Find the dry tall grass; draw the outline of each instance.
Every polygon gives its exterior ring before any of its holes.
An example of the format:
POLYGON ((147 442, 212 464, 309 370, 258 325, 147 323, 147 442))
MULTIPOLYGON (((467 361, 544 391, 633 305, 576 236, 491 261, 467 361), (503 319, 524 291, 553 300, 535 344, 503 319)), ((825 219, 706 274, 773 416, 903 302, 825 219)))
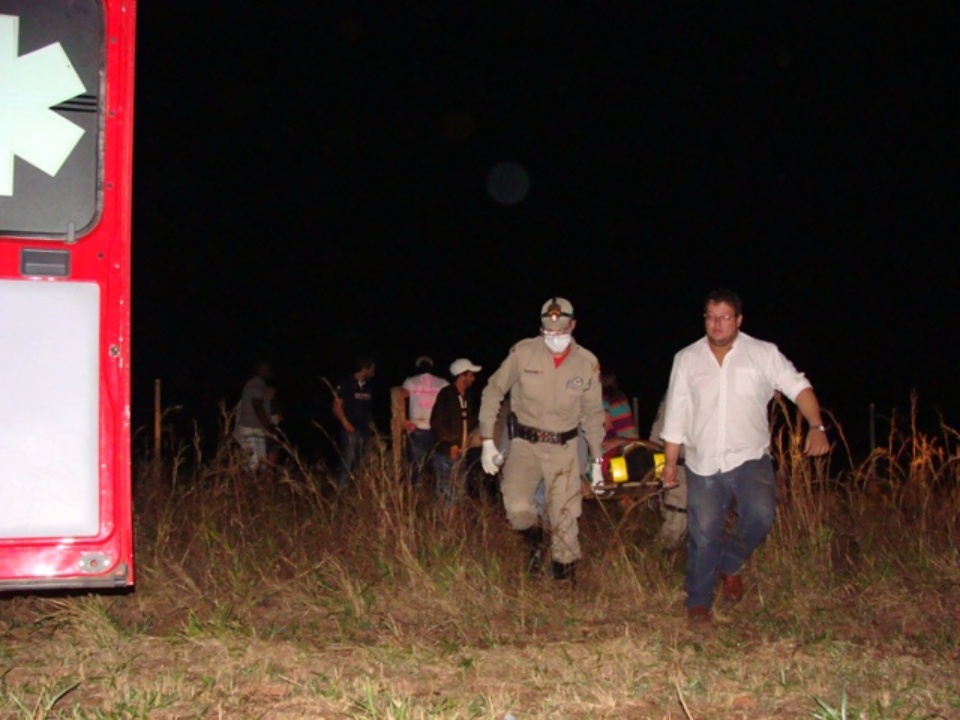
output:
POLYGON ((349 491, 337 496, 327 475, 294 459, 270 475, 250 476, 227 441, 213 458, 195 459, 189 447, 171 461, 138 468, 135 493, 138 583, 135 594, 2 599, 0 712, 3 717, 131 717, 582 718, 907 718, 960 717, 960 564, 958 560, 958 433, 945 426, 936 437, 925 436, 908 420, 867 460, 841 473, 803 457, 797 419, 782 407, 776 411, 774 446, 780 477, 779 515, 774 530, 746 569, 747 597, 736 607, 716 606, 716 623, 707 629, 688 626, 683 609, 682 558, 664 554, 653 540, 659 518, 650 510, 589 502, 582 523, 584 554, 577 589, 521 574, 523 549, 494 501, 470 500, 452 518, 439 510, 428 493, 411 491, 391 452, 376 451, 349 491))

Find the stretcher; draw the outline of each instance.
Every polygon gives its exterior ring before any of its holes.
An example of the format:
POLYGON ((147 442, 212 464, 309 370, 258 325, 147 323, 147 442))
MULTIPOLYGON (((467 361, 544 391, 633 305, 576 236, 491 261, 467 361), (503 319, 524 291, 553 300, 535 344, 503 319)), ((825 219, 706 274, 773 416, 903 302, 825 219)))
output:
POLYGON ((643 502, 660 494, 663 490, 661 479, 665 458, 662 445, 652 441, 639 439, 626 442, 606 451, 600 460, 604 483, 590 486, 592 497, 601 500, 616 500, 628 498, 636 502, 643 502))

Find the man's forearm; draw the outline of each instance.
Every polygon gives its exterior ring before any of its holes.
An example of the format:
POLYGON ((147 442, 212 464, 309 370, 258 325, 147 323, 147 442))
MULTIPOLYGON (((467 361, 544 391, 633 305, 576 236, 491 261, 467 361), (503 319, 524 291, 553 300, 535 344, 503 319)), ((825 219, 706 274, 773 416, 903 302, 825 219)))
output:
POLYGON ((805 388, 797 397, 796 404, 801 413, 811 427, 823 425, 820 405, 817 397, 812 388, 805 388))
POLYGON ((665 464, 668 466, 677 466, 679 461, 680 446, 678 443, 664 442, 663 446, 664 448, 665 464))
POLYGON ((347 418, 343 410, 343 405, 341 400, 337 399, 334 403, 332 410, 334 415, 347 432, 354 432, 355 429, 347 418))
POLYGON ((266 412, 262 401, 258 400, 254 400, 252 403, 255 415, 263 428, 270 428, 272 424, 269 417, 266 412))
POLYGON ((665 489, 669 489, 678 486, 678 468, 680 445, 669 441, 664 443, 664 466, 660 475, 660 479, 665 489))

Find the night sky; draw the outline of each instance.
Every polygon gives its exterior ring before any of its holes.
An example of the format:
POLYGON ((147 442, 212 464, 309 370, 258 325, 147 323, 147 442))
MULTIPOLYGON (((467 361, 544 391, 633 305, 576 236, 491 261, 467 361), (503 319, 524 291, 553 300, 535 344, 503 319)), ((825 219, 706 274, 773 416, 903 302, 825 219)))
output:
POLYGON ((202 415, 221 397, 235 402, 254 360, 273 360, 281 393, 300 420, 326 413, 330 399, 319 377, 335 381, 349 372, 358 351, 376 355, 381 398, 410 372, 414 357, 427 352, 443 367, 463 355, 493 372, 513 342, 536 333, 541 302, 557 293, 571 299, 578 315, 577 339, 616 372, 647 424, 666 385, 673 353, 702 335, 702 298, 714 286, 732 287, 745 299, 743 331, 775 343, 810 377, 822 401, 856 443, 865 439, 870 402, 882 417, 908 409, 911 389, 917 389, 925 416, 960 420, 956 299, 960 286, 954 247, 959 230, 960 12, 953 2, 615 2, 415 0, 391 3, 139 3, 134 236, 134 417, 148 421, 154 377, 164 381, 164 401, 202 415))

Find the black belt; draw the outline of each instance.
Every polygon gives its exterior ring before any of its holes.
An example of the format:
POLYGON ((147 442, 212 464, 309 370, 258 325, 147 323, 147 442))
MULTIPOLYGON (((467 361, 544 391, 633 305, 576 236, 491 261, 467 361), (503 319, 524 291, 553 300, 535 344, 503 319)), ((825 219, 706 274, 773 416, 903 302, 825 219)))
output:
POLYGON ((532 443, 536 443, 540 442, 554 444, 564 444, 570 440, 576 438, 579 432, 577 428, 564 432, 554 432, 531 427, 516 423, 514 430, 513 437, 525 440, 532 443))

